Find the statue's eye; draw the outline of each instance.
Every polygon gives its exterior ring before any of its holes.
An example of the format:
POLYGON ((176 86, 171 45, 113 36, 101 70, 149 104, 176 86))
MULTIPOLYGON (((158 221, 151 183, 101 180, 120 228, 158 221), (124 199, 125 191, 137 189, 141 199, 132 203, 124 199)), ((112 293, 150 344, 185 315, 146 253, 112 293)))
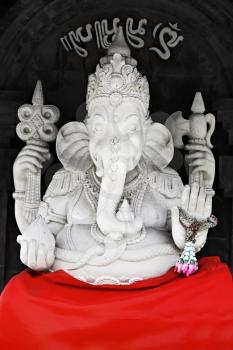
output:
POLYGON ((95 125, 93 129, 95 133, 102 133, 104 128, 103 129, 103 125, 99 123, 95 124, 95 125))
POLYGON ((105 126, 105 120, 104 116, 103 116, 99 114, 95 114, 93 117, 93 129, 92 129, 94 133, 99 134, 103 133, 105 126))
POLYGON ((131 133, 138 131, 137 130, 137 125, 135 124, 130 124, 128 127, 128 132, 131 133))

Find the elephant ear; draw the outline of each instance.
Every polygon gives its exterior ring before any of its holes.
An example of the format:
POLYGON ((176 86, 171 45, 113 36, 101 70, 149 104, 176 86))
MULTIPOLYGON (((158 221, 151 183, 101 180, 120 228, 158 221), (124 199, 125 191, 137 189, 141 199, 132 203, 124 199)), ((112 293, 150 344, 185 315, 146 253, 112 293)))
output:
POLYGON ((71 171, 85 171, 93 165, 89 151, 89 137, 87 129, 84 123, 74 121, 76 122, 70 122, 64 125, 59 131, 56 142, 56 147, 57 155, 60 161, 66 170, 71 171))
POLYGON ((148 124, 145 136, 145 142, 143 152, 143 156, 146 161, 151 163, 159 169, 161 170, 165 168, 169 164, 173 157, 174 153, 174 147, 171 133, 169 131, 165 126, 159 123, 153 123, 149 125, 148 124))

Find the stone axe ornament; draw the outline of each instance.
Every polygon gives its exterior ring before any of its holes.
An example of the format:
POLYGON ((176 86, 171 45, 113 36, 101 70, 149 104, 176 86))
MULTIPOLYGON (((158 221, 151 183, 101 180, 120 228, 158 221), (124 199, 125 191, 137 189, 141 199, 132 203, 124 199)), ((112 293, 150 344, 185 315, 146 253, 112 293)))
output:
MULTIPOLYGON (((20 121, 17 125, 16 130, 17 135, 21 140, 25 141, 27 145, 34 145, 48 147, 48 142, 51 142, 55 140, 57 135, 57 128, 54 123, 58 122, 60 115, 60 111, 55 105, 46 105, 45 106, 41 80, 38 80, 32 98, 32 104, 25 104, 19 107, 18 112, 18 116, 20 121)), ((30 223, 36 216, 41 199, 40 187, 41 185, 41 169, 38 169, 37 173, 33 173, 31 170, 27 170, 27 181, 24 204, 24 218, 30 223)))
MULTIPOLYGON (((183 137, 188 135, 188 144, 193 145, 199 145, 204 146, 207 150, 213 147, 210 140, 215 128, 215 119, 214 115, 209 113, 204 116, 205 108, 202 96, 200 92, 196 92, 191 109, 192 114, 190 115, 189 119, 184 119, 180 110, 174 113, 167 119, 165 124, 172 134, 175 147, 182 149, 184 148, 183 137)), ((180 257, 175 266, 175 270, 179 273, 183 273, 188 276, 195 272, 198 268, 198 263, 195 254, 195 237, 197 232, 216 226, 217 222, 217 218, 212 214, 208 219, 199 221, 189 215, 181 209, 179 211, 179 218, 182 225, 185 229, 186 234, 185 239, 185 245, 180 257)), ((206 187, 203 178, 203 172, 201 171, 195 174, 192 173, 193 167, 189 167, 189 183, 191 186, 194 182, 198 182, 200 187, 206 187)), ((205 188, 209 195, 213 195, 214 191, 210 188, 205 188)))
MULTIPOLYGON (((174 144, 175 147, 180 149, 184 148, 183 137, 188 135, 188 144, 202 145, 207 148, 213 148, 210 139, 214 131, 215 127, 215 118, 213 114, 209 113, 205 115, 205 108, 201 92, 196 92, 191 109, 192 114, 190 115, 189 119, 184 119, 180 110, 174 113, 166 120, 165 124, 171 133, 173 138, 174 144)), ((198 182, 200 186, 204 186, 203 177, 202 171, 196 174, 192 174, 192 167, 190 167, 189 172, 189 182, 190 186, 193 182, 198 182)))

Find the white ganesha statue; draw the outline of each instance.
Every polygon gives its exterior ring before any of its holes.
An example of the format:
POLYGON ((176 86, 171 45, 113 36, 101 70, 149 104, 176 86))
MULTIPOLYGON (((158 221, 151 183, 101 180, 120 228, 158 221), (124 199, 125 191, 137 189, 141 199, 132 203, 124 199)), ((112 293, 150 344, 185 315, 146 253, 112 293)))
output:
MULTIPOLYGON (((39 176, 41 169, 50 156, 47 142, 42 141, 39 134, 21 150, 14 164, 15 202, 15 215, 21 235, 17 239, 21 246, 21 261, 33 270, 46 271, 64 270, 76 278, 95 284, 111 283, 126 284, 139 280, 161 275, 176 265, 177 270, 188 275, 196 271, 198 266, 195 254, 204 246, 209 228, 216 224, 215 218, 211 215, 215 166, 214 158, 207 141, 203 138, 193 138, 187 146, 189 153, 186 158, 190 171, 190 184, 184 186, 178 173, 169 166, 174 154, 174 135, 177 131, 152 121, 149 112, 149 87, 146 77, 141 75, 124 39, 121 27, 114 41, 108 50, 107 56, 102 58, 96 68, 96 72, 89 77, 86 101, 87 115, 83 122, 74 121, 66 124, 59 130, 56 141, 56 151, 63 168, 55 173, 42 201, 40 199, 39 176), (27 206, 29 193, 31 202, 27 206)), ((193 108, 195 115, 202 114, 203 102, 199 94, 193 108)), ((43 100, 41 95, 37 100, 38 111, 43 114, 43 100)), ((37 88, 35 94, 43 94, 37 88)))

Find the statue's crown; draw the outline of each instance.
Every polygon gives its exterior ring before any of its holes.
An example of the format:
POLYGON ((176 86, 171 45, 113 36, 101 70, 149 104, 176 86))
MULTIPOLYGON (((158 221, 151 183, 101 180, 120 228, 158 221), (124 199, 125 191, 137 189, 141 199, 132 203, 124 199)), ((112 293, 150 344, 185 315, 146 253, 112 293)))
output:
POLYGON ((143 106, 147 112, 149 105, 149 85, 146 77, 141 75, 136 68, 138 62, 130 56, 130 50, 125 41, 122 27, 119 27, 114 40, 108 49, 107 56, 100 59, 100 63, 97 65, 95 73, 89 76, 88 87, 86 99, 87 107, 88 108, 92 100, 96 99, 100 99, 104 97, 109 97, 110 103, 114 106, 120 105, 126 97, 134 98, 142 102, 143 106))

